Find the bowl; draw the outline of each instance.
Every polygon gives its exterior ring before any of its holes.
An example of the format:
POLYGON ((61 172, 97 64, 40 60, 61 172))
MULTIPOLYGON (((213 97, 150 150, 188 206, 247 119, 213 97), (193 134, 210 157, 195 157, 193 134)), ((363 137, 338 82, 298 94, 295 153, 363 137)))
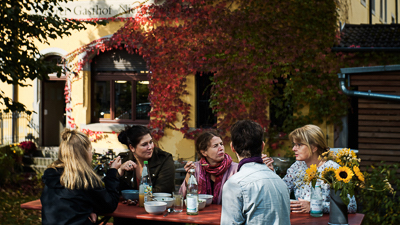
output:
POLYGON ((172 197, 172 194, 168 193, 153 193, 153 196, 156 197, 172 197))
POLYGON ((166 210, 167 204, 166 202, 150 201, 151 202, 146 202, 144 203, 144 207, 146 212, 152 214, 161 214, 166 210))
POLYGON ((157 201, 162 202, 166 202, 167 204, 167 208, 172 207, 174 203, 174 198, 166 197, 155 197, 154 199, 157 201))
POLYGON ((206 199, 200 199, 200 197, 198 201, 199 203, 199 207, 198 205, 200 211, 201 210, 204 208, 205 208, 206 204, 206 199))
MULTIPOLYGON (((198 202, 198 209, 200 210, 204 208, 205 208, 207 200, 206 202, 206 199, 200 199, 199 197, 198 202)), ((186 198, 184 201, 184 202, 187 207, 186 200, 186 198)))
POLYGON ((212 203, 213 199, 213 195, 204 194, 200 194, 198 195, 199 199, 206 199, 207 203, 206 201, 206 205, 210 205, 212 203))
POLYGON ((139 198, 139 191, 137 190, 122 190, 121 193, 124 198, 124 199, 129 200, 127 199, 134 200, 138 200, 139 198))

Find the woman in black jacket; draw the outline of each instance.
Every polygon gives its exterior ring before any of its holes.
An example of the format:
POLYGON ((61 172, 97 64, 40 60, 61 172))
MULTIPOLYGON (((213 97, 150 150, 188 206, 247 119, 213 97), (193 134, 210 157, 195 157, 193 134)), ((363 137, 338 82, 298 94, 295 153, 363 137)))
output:
POLYGON ((133 189, 138 190, 143 166, 144 166, 144 161, 148 161, 148 168, 152 184, 152 192, 155 193, 159 192, 172 193, 175 189, 174 181, 175 179, 175 169, 173 159, 171 154, 160 149, 154 146, 153 138, 150 133, 150 130, 143 126, 139 125, 132 126, 127 126, 118 136, 118 140, 129 148, 129 152, 119 155, 123 156, 121 167, 118 169, 120 178, 120 190, 129 189, 133 189))
MULTIPOLYGON (((133 189, 138 190, 142 171, 144 165, 144 161, 148 161, 148 168, 152 184, 152 192, 155 193, 159 192, 172 193, 175 188, 174 184, 175 176, 175 169, 173 160, 171 154, 160 149, 154 146, 153 138, 150 133, 150 130, 143 126, 139 125, 135 125, 131 126, 127 126, 118 136, 118 139, 121 143, 126 145, 129 149, 128 153, 119 154, 123 156, 122 162, 123 162, 119 170, 120 182, 120 190, 129 189, 133 189)), ((114 217, 114 225, 137 224, 155 225, 158 224, 172 224, 164 221, 152 221, 136 220, 114 217)))
POLYGON ((75 130, 65 129, 61 135, 62 139, 59 149, 58 159, 52 163, 44 173, 42 178, 45 185, 41 198, 42 210, 42 224, 46 225, 63 224, 73 225, 90 224, 95 221, 97 217, 94 213, 101 214, 113 212, 117 207, 119 199, 118 187, 119 182, 116 176, 121 163, 119 156, 114 160, 103 181, 93 170, 91 165, 92 155, 90 141, 86 134, 75 130))

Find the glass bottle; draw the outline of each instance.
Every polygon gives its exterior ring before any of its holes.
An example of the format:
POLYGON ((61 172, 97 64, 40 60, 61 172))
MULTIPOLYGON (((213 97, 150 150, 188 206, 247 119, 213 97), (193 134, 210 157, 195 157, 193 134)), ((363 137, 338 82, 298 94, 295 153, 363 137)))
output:
POLYGON ((152 196, 152 185, 150 177, 148 171, 147 167, 148 161, 144 161, 144 164, 141 177, 139 188, 139 205, 140 207, 144 207, 144 203, 151 200, 150 199, 149 196, 152 196))
POLYGON ((311 187, 310 207, 310 212, 311 216, 316 217, 321 217, 323 214, 322 209, 323 211, 323 201, 320 182, 317 182, 314 189, 311 187))
POLYGON ((194 175, 195 171, 195 169, 191 169, 189 170, 190 176, 188 183, 186 198, 187 215, 198 215, 198 185, 196 179, 194 175))

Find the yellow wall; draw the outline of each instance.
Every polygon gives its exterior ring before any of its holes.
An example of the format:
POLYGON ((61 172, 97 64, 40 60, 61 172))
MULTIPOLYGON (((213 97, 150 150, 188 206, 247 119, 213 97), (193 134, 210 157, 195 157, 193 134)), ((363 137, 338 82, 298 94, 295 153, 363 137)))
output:
MULTIPOLYGON (((11 100, 12 96, 12 85, 10 85, 6 83, 0 81, 0 90, 4 92, 4 94, 2 94, 6 97, 9 97, 11 100)), ((6 109, 5 105, 4 104, 0 104, 0 109, 6 109)))
MULTIPOLYGON (((369 11, 370 7, 369 4, 369 0, 364 0, 365 4, 363 4, 361 0, 340 0, 338 6, 339 19, 341 23, 358 24, 369 24, 369 11)), ((375 0, 375 13, 372 14, 372 24, 384 24, 384 18, 380 20, 380 0, 375 0)), ((390 24, 392 21, 392 13, 396 18, 395 5, 395 1, 387 0, 387 24, 390 24)))
MULTIPOLYGON (((15 93, 14 100, 19 102, 25 105, 28 111, 29 110, 33 110, 34 94, 33 81, 29 79, 24 82, 23 83, 27 85, 32 85, 30 86, 23 87, 16 85, 15 86, 15 93)), ((13 86, 3 82, 0 82, 0 90, 4 92, 4 96, 7 97, 12 98, 12 90, 13 86)), ((6 108, 4 104, 0 104, 0 109, 4 109, 6 108)))

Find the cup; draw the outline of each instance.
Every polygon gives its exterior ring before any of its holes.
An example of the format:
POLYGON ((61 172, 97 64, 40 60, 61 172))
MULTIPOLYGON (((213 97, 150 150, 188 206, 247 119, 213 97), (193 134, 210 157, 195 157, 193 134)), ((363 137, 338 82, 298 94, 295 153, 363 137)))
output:
POLYGON ((182 212, 183 210, 183 197, 181 192, 174 192, 173 195, 174 200, 174 204, 173 209, 174 207, 174 212, 182 212))

